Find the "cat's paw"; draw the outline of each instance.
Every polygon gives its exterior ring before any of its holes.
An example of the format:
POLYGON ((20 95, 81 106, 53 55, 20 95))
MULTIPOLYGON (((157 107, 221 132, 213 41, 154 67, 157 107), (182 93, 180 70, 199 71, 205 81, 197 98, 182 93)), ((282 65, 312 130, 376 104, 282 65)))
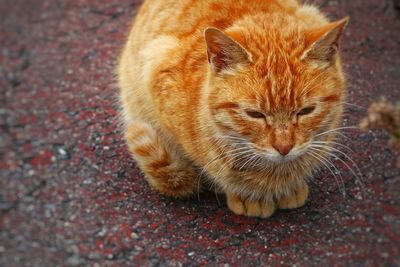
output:
POLYGON ((278 207, 281 209, 295 209, 301 207, 306 203, 308 197, 309 189, 308 191, 308 186, 306 182, 302 182, 301 184, 291 195, 282 197, 278 201, 278 207))
POLYGON ((235 195, 231 194, 227 194, 227 202, 229 209, 238 215, 243 215, 253 217, 257 217, 266 218, 271 216, 274 212, 276 208, 274 201, 267 201, 263 200, 257 201, 252 201, 245 199, 243 199, 235 195))

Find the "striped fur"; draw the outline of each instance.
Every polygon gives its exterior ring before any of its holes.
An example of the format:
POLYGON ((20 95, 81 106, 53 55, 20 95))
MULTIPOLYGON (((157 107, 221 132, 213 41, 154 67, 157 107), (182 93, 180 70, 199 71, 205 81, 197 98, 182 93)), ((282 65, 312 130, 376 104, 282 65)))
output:
POLYGON ((345 82, 338 53, 338 42, 348 19, 330 23, 315 7, 301 4, 294 0, 201 0, 146 0, 135 20, 127 42, 120 58, 118 72, 121 100, 126 131, 126 139, 130 151, 152 186, 165 194, 176 197, 184 197, 196 192, 199 177, 203 176, 216 187, 226 193, 229 208, 235 213, 253 216, 268 217, 278 208, 296 208, 305 204, 309 190, 304 179, 321 165, 315 155, 308 152, 308 146, 312 140, 330 141, 334 139, 335 133, 322 134, 339 126, 342 113, 341 102, 345 94, 345 82))

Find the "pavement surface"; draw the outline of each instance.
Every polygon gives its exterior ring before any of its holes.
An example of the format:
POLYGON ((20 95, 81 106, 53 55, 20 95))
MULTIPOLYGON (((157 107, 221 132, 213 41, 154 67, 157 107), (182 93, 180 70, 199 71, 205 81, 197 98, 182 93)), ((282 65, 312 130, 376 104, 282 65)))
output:
MULTIPOLYGON (((316 174, 311 182, 311 196, 306 206, 298 210, 277 212, 271 219, 258 219, 235 216, 226 207, 224 197, 206 193, 188 200, 180 201, 161 196, 150 188, 131 159, 122 140, 117 118, 116 91, 113 71, 117 56, 125 39, 129 25, 141 1, 129 0, 1 0, 0 5, 0 261, 0 266, 154 266, 258 266, 267 265, 328 266, 400 266, 400 170, 395 168, 396 155, 387 147, 388 134, 382 131, 364 133, 357 130, 343 131, 349 138, 342 141, 354 151, 348 153, 360 170, 364 184, 362 188, 348 167, 355 165, 343 155, 333 160, 342 175, 346 191, 345 197, 328 169, 316 174)), ((348 106, 344 126, 356 125, 365 114, 369 103, 384 96, 393 101, 400 100, 400 20, 392 2, 383 0, 325 1, 316 1, 333 19, 350 15, 351 22, 343 43, 343 57, 349 83, 348 106)))

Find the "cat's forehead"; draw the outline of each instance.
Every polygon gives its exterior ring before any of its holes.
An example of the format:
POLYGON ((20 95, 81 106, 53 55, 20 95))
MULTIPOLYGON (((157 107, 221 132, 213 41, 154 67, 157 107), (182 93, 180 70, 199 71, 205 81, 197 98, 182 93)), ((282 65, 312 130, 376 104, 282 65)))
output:
POLYGON ((273 64, 260 64, 260 67, 255 71, 257 72, 255 75, 257 78, 253 80, 258 84, 256 87, 258 91, 258 96, 260 97, 266 98, 267 102, 271 103, 271 105, 275 104, 275 106, 291 105, 295 98, 300 96, 301 86, 299 89, 299 85, 304 79, 300 73, 287 63, 279 63, 273 64))
POLYGON ((254 67, 251 76, 246 79, 240 79, 248 89, 248 97, 261 106, 265 106, 272 110, 278 111, 281 110, 292 110, 306 103, 326 98, 332 98, 331 95, 335 95, 335 91, 330 87, 325 85, 331 82, 332 77, 328 74, 322 71, 314 70, 308 70, 302 66, 296 67, 288 63, 266 67, 260 65, 258 69, 254 67))

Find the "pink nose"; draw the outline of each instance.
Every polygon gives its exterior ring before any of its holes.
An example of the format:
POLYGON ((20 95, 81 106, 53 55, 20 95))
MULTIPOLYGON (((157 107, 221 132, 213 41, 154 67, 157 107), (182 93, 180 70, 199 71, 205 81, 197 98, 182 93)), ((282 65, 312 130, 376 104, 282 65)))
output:
POLYGON ((286 156, 291 151, 293 147, 293 144, 278 144, 280 145, 276 145, 272 146, 283 156, 286 156))

